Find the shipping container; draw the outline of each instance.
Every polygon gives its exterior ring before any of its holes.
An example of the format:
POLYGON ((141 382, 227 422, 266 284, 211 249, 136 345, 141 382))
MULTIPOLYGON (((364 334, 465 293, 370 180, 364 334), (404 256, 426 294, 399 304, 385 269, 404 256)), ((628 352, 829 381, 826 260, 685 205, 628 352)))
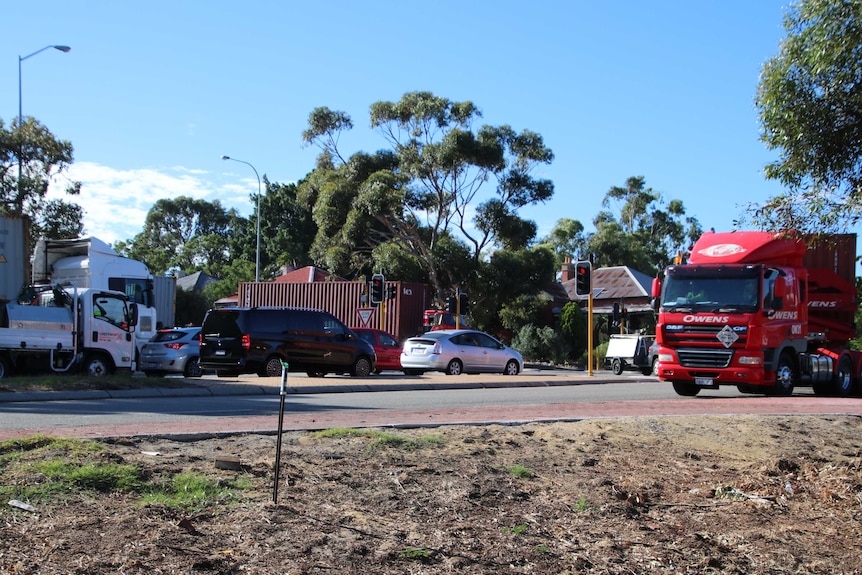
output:
POLYGON ((422 333, 423 311, 429 307, 433 300, 431 287, 426 284, 410 282, 385 282, 387 289, 394 288, 394 297, 377 306, 373 306, 367 302, 367 286, 366 282, 341 281, 310 282, 309 283, 245 282, 239 284, 237 305, 248 307, 273 306, 284 306, 319 309, 332 313, 351 328, 368 327, 383 329, 400 340, 422 333))
POLYGON ((157 326, 158 329, 175 327, 176 278, 172 276, 154 276, 154 283, 153 287, 154 297, 154 307, 156 308, 157 326))
POLYGON ((29 279, 30 239, 29 220, 26 216, 19 216, 2 215, 0 219, 0 299, 13 300, 18 296, 27 285, 29 279))

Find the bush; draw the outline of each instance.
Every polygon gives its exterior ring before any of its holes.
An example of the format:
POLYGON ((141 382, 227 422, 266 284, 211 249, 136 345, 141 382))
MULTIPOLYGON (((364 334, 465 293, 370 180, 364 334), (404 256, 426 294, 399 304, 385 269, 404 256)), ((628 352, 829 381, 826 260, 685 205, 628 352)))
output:
POLYGON ((512 347, 518 350, 524 357, 524 361, 539 362, 548 362, 556 364, 565 363, 570 349, 566 344, 551 327, 537 327, 532 324, 526 324, 517 332, 512 341, 512 347))

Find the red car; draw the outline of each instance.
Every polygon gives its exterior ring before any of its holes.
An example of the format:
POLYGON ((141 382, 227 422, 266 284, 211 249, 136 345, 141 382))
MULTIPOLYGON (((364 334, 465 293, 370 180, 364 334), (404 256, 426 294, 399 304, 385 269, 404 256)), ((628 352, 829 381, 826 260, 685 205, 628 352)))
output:
POLYGON ((390 334, 382 330, 367 328, 353 328, 352 331, 361 339, 366 341, 371 344, 377 357, 376 368, 375 374, 383 370, 402 370, 400 361, 401 349, 400 343, 390 334))

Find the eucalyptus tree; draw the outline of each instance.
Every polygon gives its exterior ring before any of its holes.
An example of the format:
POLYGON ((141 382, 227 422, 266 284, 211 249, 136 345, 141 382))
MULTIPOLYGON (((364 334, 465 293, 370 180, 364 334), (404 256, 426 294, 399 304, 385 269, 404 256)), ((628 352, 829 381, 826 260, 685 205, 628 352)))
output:
MULTIPOLYGON (((46 197, 50 182, 66 172, 73 162, 73 146, 69 141, 57 139, 46 127, 32 117, 25 117, 22 123, 20 118, 7 129, 0 119, 0 213, 29 217, 33 224, 32 235, 59 238, 75 237, 83 231, 83 212, 77 204, 60 199, 48 201, 46 197)), ((68 181, 65 191, 67 195, 74 196, 80 193, 80 182, 68 181)))
POLYGON ((535 235, 535 224, 518 217, 517 209, 549 200, 553 195, 553 182, 532 176, 534 167, 552 162, 553 154, 537 133, 525 130, 519 133, 507 125, 474 127, 482 112, 471 102, 454 102, 427 92, 410 92, 396 102, 382 101, 370 105, 370 124, 389 143, 391 150, 345 157, 338 149, 338 136, 353 125, 347 114, 320 107, 311 113, 303 141, 317 144, 323 151, 315 175, 306 180, 313 189, 304 196, 313 202, 318 231, 317 246, 326 245, 326 251, 318 251, 315 256, 334 263, 346 263, 363 240, 372 247, 386 243, 397 245, 402 253, 421 265, 440 297, 452 285, 469 282, 469 278, 455 277, 445 268, 440 251, 441 244, 464 245, 475 269, 490 250, 501 248, 513 250, 525 248, 535 235), (347 230, 332 242, 339 224, 347 230), (495 187, 492 193, 486 193, 485 184, 490 181, 495 187), (322 218, 329 223, 321 227, 322 218))
POLYGON ((756 99, 762 128, 761 139, 769 149, 779 151, 780 158, 766 166, 765 176, 786 186, 788 190, 759 205, 751 204, 748 211, 755 223, 767 229, 796 230, 803 233, 843 230, 857 223, 862 213, 862 74, 862 2, 847 0, 802 0, 791 5, 785 15, 784 25, 787 35, 780 45, 778 53, 764 64, 756 99))
POLYGON ((625 265, 647 274, 656 273, 668 264, 678 252, 687 250, 702 233, 702 229, 697 219, 686 215, 683 203, 677 199, 663 203, 662 195, 646 187, 644 176, 627 178, 625 186, 612 186, 603 200, 604 210, 594 218, 595 233, 589 237, 588 248, 595 264, 602 266, 625 265))

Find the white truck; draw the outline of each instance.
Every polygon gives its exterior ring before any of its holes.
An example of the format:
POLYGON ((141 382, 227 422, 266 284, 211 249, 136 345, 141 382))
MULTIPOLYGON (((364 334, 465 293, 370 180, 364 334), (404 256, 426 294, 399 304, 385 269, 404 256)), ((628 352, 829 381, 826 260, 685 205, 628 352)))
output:
MULTIPOLYGON (((90 288, 122 292, 139 307, 139 320, 137 331, 138 347, 153 337, 162 324, 166 327, 173 327, 173 308, 165 306, 160 317, 156 301, 168 301, 172 305, 174 298, 173 291, 165 297, 157 298, 154 292, 154 277, 143 262, 120 256, 108 244, 94 237, 66 240, 41 239, 37 241, 31 261, 33 286, 72 283, 80 288, 90 288)), ((158 282, 158 288, 175 290, 175 282, 158 282)))
POLYGON ((66 372, 78 369, 91 376, 104 376, 118 369, 133 369, 136 355, 135 327, 138 317, 138 306, 121 293, 97 289, 55 286, 37 293, 28 301, 0 301, 0 379, 14 373, 27 374, 42 372, 66 372))

